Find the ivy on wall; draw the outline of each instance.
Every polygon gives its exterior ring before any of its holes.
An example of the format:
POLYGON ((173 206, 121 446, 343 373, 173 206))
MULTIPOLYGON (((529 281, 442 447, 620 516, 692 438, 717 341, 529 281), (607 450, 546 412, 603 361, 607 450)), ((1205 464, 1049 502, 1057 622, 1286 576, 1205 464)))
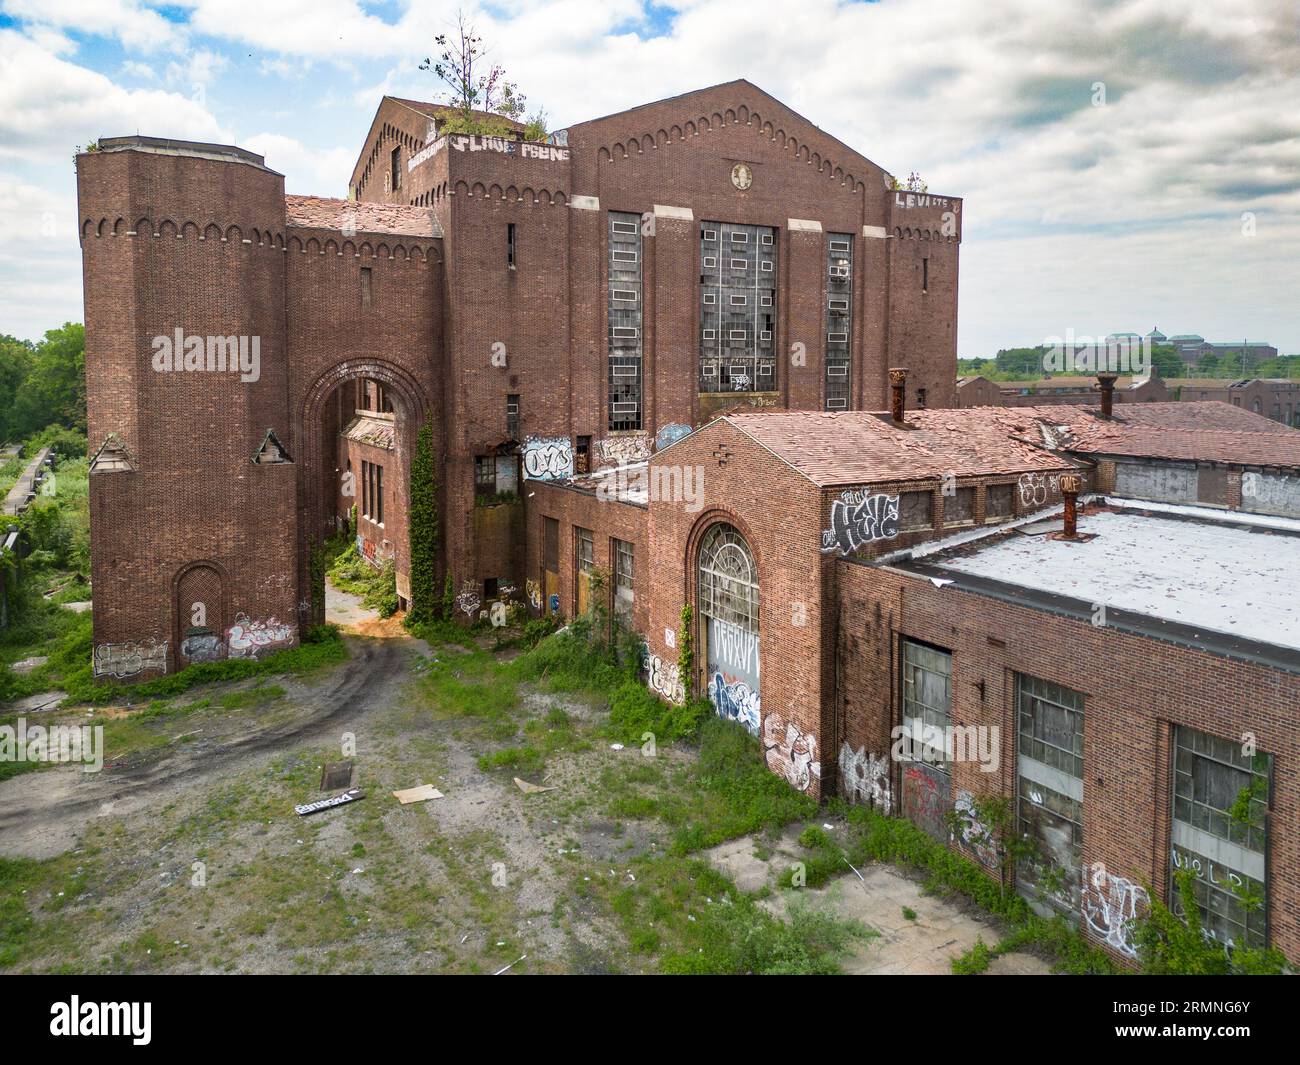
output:
POLYGON ((437 482, 433 454, 431 427, 426 424, 420 429, 411 465, 410 482, 409 534, 411 557, 410 580, 410 605, 408 620, 412 623, 432 622, 438 614, 439 601, 436 568, 440 532, 437 505, 437 482))

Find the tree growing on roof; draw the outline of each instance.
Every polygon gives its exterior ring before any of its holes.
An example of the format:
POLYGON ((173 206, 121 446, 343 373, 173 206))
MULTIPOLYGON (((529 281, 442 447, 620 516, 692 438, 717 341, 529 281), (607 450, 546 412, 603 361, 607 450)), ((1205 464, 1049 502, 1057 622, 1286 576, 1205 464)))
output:
MULTIPOLYGON (((435 42, 440 51, 437 59, 427 57, 420 65, 420 70, 431 70, 447 87, 444 94, 450 111, 439 120, 439 133, 465 133, 504 136, 509 134, 526 113, 526 98, 500 65, 487 63, 481 37, 463 12, 458 12, 454 32, 436 35, 435 42)), ((529 129, 540 129, 544 137, 544 112, 538 111, 529 121, 529 129)))

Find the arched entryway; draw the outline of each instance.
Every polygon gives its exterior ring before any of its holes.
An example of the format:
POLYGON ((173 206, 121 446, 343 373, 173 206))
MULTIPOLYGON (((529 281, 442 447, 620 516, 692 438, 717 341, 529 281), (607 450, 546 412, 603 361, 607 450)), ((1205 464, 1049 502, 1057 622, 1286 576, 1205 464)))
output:
MULTIPOLYGON (((301 613, 304 627, 324 621, 324 601, 314 591, 312 559, 317 547, 351 523, 359 552, 378 567, 392 559, 396 573, 399 599, 409 598, 409 473, 420 427, 430 423, 432 404, 422 385, 405 369, 380 359, 360 358, 340 363, 318 377, 302 397, 294 452, 299 458, 299 513, 303 539, 300 558, 301 613)), ((435 427, 435 454, 441 451, 440 441, 435 427)))
POLYGON ((761 721, 759 577, 754 555, 741 531, 722 520, 709 527, 700 542, 697 559, 699 629, 706 672, 706 692, 720 717, 738 722, 757 735, 761 721))
POLYGON ((225 584, 221 571, 211 562, 198 562, 181 569, 174 583, 174 617, 176 622, 175 643, 178 653, 177 669, 203 662, 219 660, 226 657, 226 617, 225 584))

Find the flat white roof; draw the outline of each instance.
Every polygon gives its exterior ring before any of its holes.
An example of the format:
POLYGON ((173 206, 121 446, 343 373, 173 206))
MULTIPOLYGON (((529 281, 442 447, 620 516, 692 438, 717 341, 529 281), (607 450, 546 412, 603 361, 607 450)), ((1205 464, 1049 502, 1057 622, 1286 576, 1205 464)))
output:
MULTIPOLYGON (((1181 506, 1153 514, 1107 511, 1079 515, 1079 532, 1096 534, 1093 540, 1068 542, 1016 531, 982 546, 955 547, 952 554, 931 555, 924 561, 950 570, 1045 593, 1064 596, 1191 627, 1280 647, 1300 649, 1300 597, 1295 594, 1296 575, 1300 573, 1300 536, 1282 531, 1295 523, 1269 518, 1275 532, 1257 518, 1250 529, 1232 526, 1238 515, 1181 506)), ((1111 500, 1114 504, 1155 509, 1142 501, 1111 500)), ((1052 530, 1059 531, 1059 521, 1051 522, 1052 530)))

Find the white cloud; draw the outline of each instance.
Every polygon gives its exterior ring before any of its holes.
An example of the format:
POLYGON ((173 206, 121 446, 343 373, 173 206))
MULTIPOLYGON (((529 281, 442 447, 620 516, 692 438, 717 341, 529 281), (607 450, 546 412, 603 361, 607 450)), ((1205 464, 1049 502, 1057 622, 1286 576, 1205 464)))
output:
POLYGON ((154 89, 124 89, 104 75, 54 56, 17 32, 0 30, 0 157, 69 166, 74 148, 102 135, 113 136, 146 131, 153 135, 203 140, 221 139, 222 129, 210 112, 195 102, 177 94, 154 89))
POLYGON ((241 140, 240 146, 264 156, 267 166, 285 175, 287 193, 346 198, 347 185, 356 157, 356 151, 341 147, 314 149, 291 137, 273 133, 261 133, 241 140))
POLYGON ((148 51, 164 47, 176 47, 183 39, 183 32, 175 24, 137 0, 4 0, 7 14, 28 24, 38 31, 51 28, 119 39, 124 46, 148 51))

